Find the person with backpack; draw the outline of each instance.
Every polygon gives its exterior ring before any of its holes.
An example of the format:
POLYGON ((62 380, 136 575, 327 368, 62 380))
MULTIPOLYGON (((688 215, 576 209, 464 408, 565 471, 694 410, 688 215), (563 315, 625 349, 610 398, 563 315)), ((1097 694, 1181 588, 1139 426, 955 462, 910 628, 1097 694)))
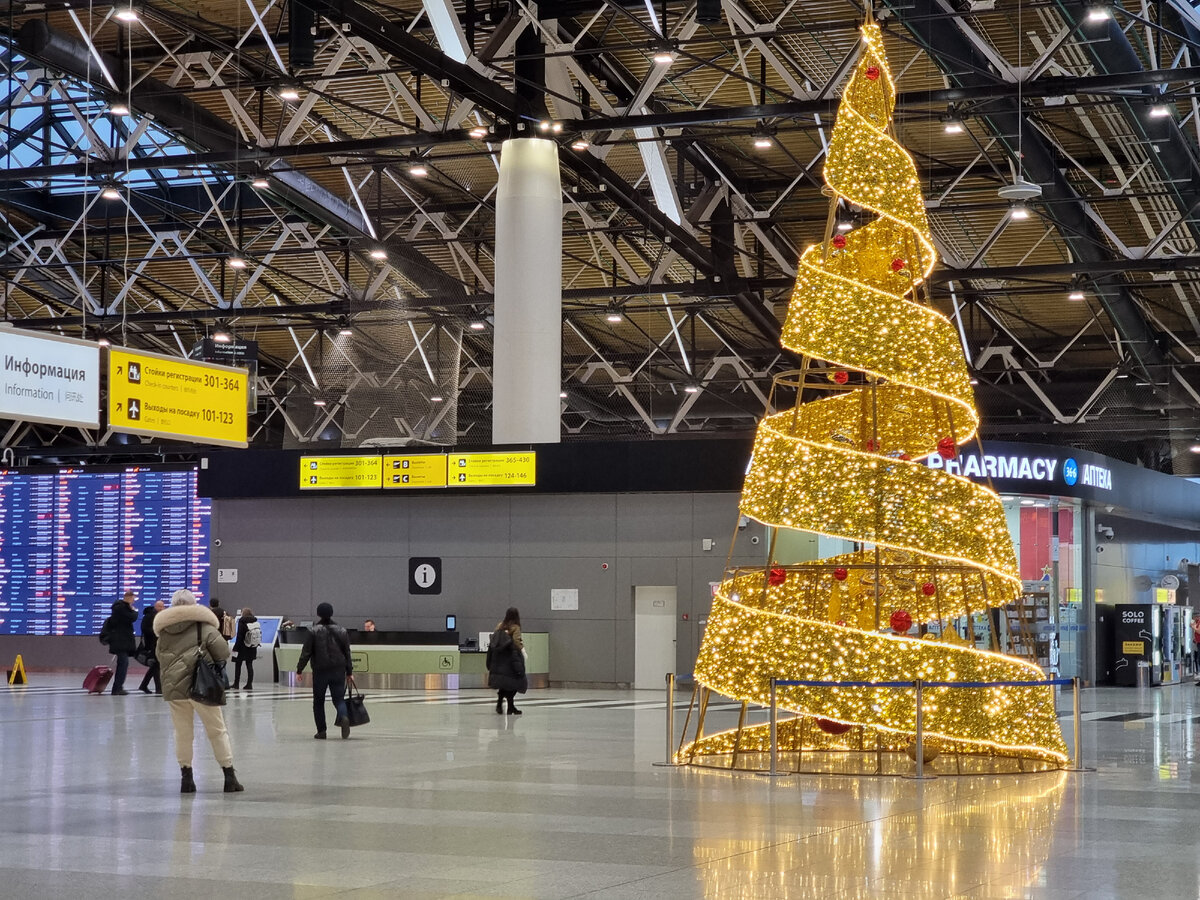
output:
POLYGON ((228 640, 234 638, 234 618, 226 614, 224 610, 220 605, 219 599, 215 597, 210 597, 210 609, 216 615, 218 622, 218 628, 220 635, 228 640))
POLYGON ((134 632, 134 625, 138 618, 138 613, 134 606, 136 599, 134 592, 126 590, 122 599, 112 603, 111 614, 103 624, 99 638, 116 657, 116 664, 111 691, 111 695, 124 695, 128 694, 124 687, 130 656, 136 651, 136 638, 134 632))
POLYGON ((509 608, 490 638, 486 658, 488 673, 488 685, 498 691, 496 714, 522 715, 522 711, 514 706, 514 698, 517 693, 525 693, 528 687, 525 666, 525 657, 518 608, 509 608))
POLYGON ((341 737, 346 740, 350 733, 349 717, 344 698, 347 679, 353 672, 349 639, 346 630, 332 621, 333 608, 327 601, 317 605, 318 622, 307 632, 298 662, 296 675, 300 676, 311 659, 313 672, 313 703, 314 719, 317 730, 313 739, 326 739, 326 725, 325 696, 328 690, 336 711, 335 725, 341 727, 341 737))
POLYGON ((244 662, 248 674, 244 690, 251 691, 254 677, 254 662, 257 657, 257 652, 262 642, 262 630, 261 625, 250 608, 246 607, 241 610, 237 625, 236 637, 233 649, 235 662, 235 671, 232 690, 238 690, 241 682, 241 670, 244 662))

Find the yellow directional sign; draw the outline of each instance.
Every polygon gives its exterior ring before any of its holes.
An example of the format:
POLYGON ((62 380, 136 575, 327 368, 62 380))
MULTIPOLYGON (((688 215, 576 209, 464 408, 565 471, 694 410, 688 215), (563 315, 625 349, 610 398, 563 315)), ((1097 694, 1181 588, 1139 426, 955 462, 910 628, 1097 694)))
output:
POLYGON ((383 460, 383 488, 390 489, 445 487, 447 483, 447 457, 441 454, 396 455, 398 456, 384 455, 383 460))
POLYGON ((449 454, 448 459, 449 467, 447 479, 448 487, 506 486, 534 485, 536 481, 536 454, 532 451, 506 453, 479 453, 449 454))
POLYGON ((381 457, 377 455, 364 456, 301 456, 299 487, 303 490, 346 489, 378 489, 381 485, 381 457))
POLYGON ((117 432, 179 438, 198 442, 238 447, 247 447, 247 370, 113 347, 108 351, 108 425, 117 432))

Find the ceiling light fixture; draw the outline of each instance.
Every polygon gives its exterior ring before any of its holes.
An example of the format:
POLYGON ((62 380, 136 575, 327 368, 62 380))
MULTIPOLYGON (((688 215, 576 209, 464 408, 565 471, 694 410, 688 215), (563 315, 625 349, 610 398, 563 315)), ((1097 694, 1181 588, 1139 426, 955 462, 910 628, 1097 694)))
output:
POLYGON ((486 327, 485 323, 481 321, 474 321, 470 323, 470 329, 477 331, 483 331, 486 327))
POLYGON ((1086 18, 1088 22, 1095 23, 1105 22, 1113 16, 1109 6, 1101 4, 1097 4, 1089 7, 1086 14, 1086 18))
POLYGON ((1080 290, 1072 290, 1068 295, 1067 299, 1071 301, 1082 301, 1086 298, 1084 292, 1080 290))
POLYGON ((232 269, 245 269, 247 266, 247 260, 239 254, 234 255, 229 257, 228 264, 232 269))
POLYGON ((109 110, 110 115, 118 117, 130 116, 130 108, 124 103, 119 101, 110 105, 109 110))
POLYGON ((252 187, 259 190, 263 190, 269 188, 270 184, 269 180, 265 174, 258 174, 252 179, 251 183, 252 187))
POLYGON ((1012 204, 1010 212, 1010 219, 1017 221, 1023 221, 1030 218, 1030 211, 1023 201, 1018 200, 1012 204))
POLYGON ((539 122, 539 129, 544 132, 549 131, 551 127, 551 122, 547 120, 543 120, 539 122))
POLYGON ((1150 117, 1157 118, 1165 118, 1171 116, 1171 107, 1165 103, 1156 103, 1151 106, 1149 110, 1150 117))
POLYGON ((228 343, 232 342, 232 336, 227 332, 222 329, 218 329, 213 333, 212 340, 218 343, 228 343))
POLYGON ((347 325, 340 328, 339 331, 339 336, 352 336, 354 333, 352 328, 347 325))
POLYGON ((468 133, 470 137, 477 140, 486 137, 488 133, 488 129, 483 126, 474 126, 468 133))
POLYGON ((606 316, 606 321, 613 324, 619 323, 623 321, 623 316, 619 312, 613 311, 606 316))
POLYGON ((693 394, 699 392, 699 387, 693 384, 685 385, 684 390, 686 393, 693 394))
POLYGON ((853 229, 853 223, 848 220, 842 220, 837 222, 836 229, 841 232, 847 232, 853 229))
POLYGON ((281 86, 278 91, 278 95, 280 99, 286 102, 296 102, 301 98, 297 87, 289 84, 281 86))
POLYGON ((551 129, 553 133, 558 134, 563 131, 563 126, 561 122, 553 122, 551 129))
POLYGON ((322 407, 326 406, 326 401, 318 399, 313 401, 313 405, 316 407, 322 407))
POLYGON ((115 17, 119 20, 126 23, 138 21, 139 17, 137 9, 131 5, 118 7, 115 12, 115 17))
POLYGON ((671 65, 675 60, 675 54, 667 49, 662 49, 655 52, 652 58, 654 63, 658 65, 667 66, 671 65))
POLYGON ((443 402, 443 397, 440 395, 434 395, 430 397, 430 402, 436 403, 443 402))
POLYGON ((420 163, 414 163, 409 168, 409 174, 414 177, 426 177, 428 174, 428 170, 426 166, 420 163))
MULTIPOLYGON (((560 399, 567 399, 568 395, 565 391, 560 391, 559 395, 560 399)), ((1196 451, 1200 453, 1200 450, 1196 451)))
POLYGON ((106 337, 100 337, 97 342, 99 346, 103 347, 107 347, 111 346, 111 342, 106 337))
POLYGON ((572 150, 581 151, 587 150, 590 144, 586 139, 580 138, 572 142, 571 146, 572 150))
POLYGON ((948 135, 958 135, 964 133, 965 129, 964 123, 958 118, 951 117, 944 120, 944 133, 948 135))
POLYGON ((103 199, 113 201, 121 199, 122 195, 120 188, 113 182, 106 182, 102 188, 100 194, 103 199))
POLYGON ((1189 452, 1193 453, 1200 454, 1200 443, 1190 445, 1189 452))
POLYGON ((369 253, 370 258, 377 261, 386 261, 388 257, 387 251, 381 247, 375 247, 370 250, 369 253))
POLYGON ((761 150, 770 149, 774 144, 774 142, 770 136, 764 133, 759 133, 754 138, 754 147, 761 150))

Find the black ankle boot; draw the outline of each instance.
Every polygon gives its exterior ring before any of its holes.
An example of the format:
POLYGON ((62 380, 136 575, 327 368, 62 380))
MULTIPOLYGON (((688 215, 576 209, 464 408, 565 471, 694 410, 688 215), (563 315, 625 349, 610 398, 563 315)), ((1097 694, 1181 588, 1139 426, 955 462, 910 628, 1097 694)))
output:
POLYGON ((516 708, 514 705, 510 704, 508 707, 507 712, 510 715, 522 715, 522 711, 516 708))
POLYGON ((504 710, 503 705, 503 699, 498 699, 496 706, 496 714, 503 714, 504 710))
POLYGON ((244 791, 244 787, 237 779, 234 768, 231 766, 223 768, 225 778, 224 787, 224 792, 228 793, 233 792, 240 792, 244 791))
POLYGON ((196 786, 193 777, 193 768, 184 765, 181 769, 181 793, 196 793, 196 786))

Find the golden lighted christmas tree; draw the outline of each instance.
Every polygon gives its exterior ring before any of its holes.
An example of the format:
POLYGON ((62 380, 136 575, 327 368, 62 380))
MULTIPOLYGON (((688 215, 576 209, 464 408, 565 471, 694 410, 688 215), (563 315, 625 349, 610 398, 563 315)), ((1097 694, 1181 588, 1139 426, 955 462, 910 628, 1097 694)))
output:
MULTIPOLYGON (((863 26, 863 51, 841 100, 823 174, 835 200, 851 205, 872 221, 847 233, 834 233, 832 213, 824 241, 804 251, 781 342, 802 358, 802 368, 776 380, 772 402, 795 397, 794 406, 761 421, 740 505, 742 513, 775 529, 793 529, 855 542, 855 553, 789 566, 772 565, 730 571, 716 594, 695 671, 698 683, 728 697, 765 705, 771 678, 805 681, 1029 682, 1045 678, 1032 663, 976 647, 973 634, 964 641, 949 623, 1014 601, 1021 589, 1001 499, 991 490, 920 462, 935 452, 951 460, 980 424, 966 366, 952 323, 925 302, 925 282, 937 261, 915 164, 891 134, 895 89, 877 25, 863 26)), ((1022 758, 1060 766, 1067 759, 1050 686, 931 688, 925 693, 924 732, 942 753, 1022 758)), ((779 706, 797 714, 781 730, 781 745, 800 742, 811 749, 903 750, 915 732, 915 692, 904 688, 792 686, 780 689, 779 706)), ((757 726, 700 737, 679 752, 683 761, 763 748, 767 729, 757 726)))

